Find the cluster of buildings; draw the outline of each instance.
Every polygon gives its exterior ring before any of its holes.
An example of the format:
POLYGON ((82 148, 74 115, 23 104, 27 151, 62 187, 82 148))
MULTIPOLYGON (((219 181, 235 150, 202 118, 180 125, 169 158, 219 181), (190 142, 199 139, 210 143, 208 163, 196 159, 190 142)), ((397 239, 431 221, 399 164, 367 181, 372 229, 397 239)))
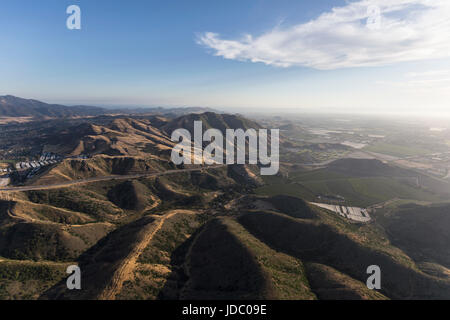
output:
MULTIPOLYGON (((15 168, 0 168, 0 186, 7 186, 10 182, 10 174, 16 170, 23 178, 30 179, 39 173, 41 169, 47 166, 61 162, 64 158, 60 155, 49 152, 45 152, 40 156, 38 160, 29 161, 25 161, 19 162, 15 164, 15 168)), ((89 159, 89 155, 82 154, 65 158, 69 159, 89 159)))
MULTIPOLYGON (((15 164, 15 169, 23 174, 21 175, 26 175, 26 179, 30 179, 34 177, 43 167, 61 162, 64 158, 60 155, 49 152, 45 152, 40 156, 38 160, 29 161, 25 161, 19 162, 15 164)), ((14 168, 0 168, 0 177, 9 178, 10 174, 14 171, 14 168)), ((75 156, 67 157, 69 159, 89 159, 90 156, 83 154, 75 156)))
POLYGON ((16 169, 18 170, 22 170, 33 169, 34 172, 34 170, 47 165, 54 164, 61 161, 61 156, 55 154, 49 153, 45 153, 40 157, 39 161, 20 162, 16 164, 16 169))
POLYGON ((51 153, 49 152, 45 152, 47 153, 43 153, 40 158, 39 161, 49 161, 54 160, 59 161, 63 158, 62 157, 56 154, 51 153))

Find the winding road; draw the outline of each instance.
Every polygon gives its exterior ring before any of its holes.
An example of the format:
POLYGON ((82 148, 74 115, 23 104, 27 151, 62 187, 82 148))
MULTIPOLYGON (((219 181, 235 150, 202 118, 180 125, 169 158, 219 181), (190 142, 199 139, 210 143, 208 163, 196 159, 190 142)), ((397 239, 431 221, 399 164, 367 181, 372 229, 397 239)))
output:
POLYGON ((199 168, 181 169, 169 170, 162 172, 146 173, 130 175, 116 175, 97 177, 71 181, 60 183, 48 185, 40 185, 28 186, 0 188, 0 192, 19 192, 37 190, 43 190, 65 188, 85 184, 104 181, 117 180, 124 180, 140 178, 147 177, 153 177, 174 174, 182 172, 205 171, 203 170, 214 169, 226 166, 227 165, 212 165, 205 167, 199 168))

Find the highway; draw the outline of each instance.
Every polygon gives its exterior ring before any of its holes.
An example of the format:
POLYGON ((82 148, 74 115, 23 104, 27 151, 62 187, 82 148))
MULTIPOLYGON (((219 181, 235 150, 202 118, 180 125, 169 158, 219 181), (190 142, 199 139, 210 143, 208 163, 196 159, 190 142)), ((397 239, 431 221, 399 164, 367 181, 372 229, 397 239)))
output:
POLYGON ((205 167, 199 168, 181 169, 169 170, 162 172, 146 173, 130 175, 114 175, 98 177, 84 179, 80 180, 76 180, 60 183, 48 185, 40 185, 26 186, 14 187, 0 188, 0 192, 18 192, 38 190, 43 190, 65 188, 85 184, 104 181, 117 180, 124 180, 140 178, 147 177, 154 177, 173 174, 184 172, 203 171, 209 169, 214 169, 226 166, 221 164, 222 165, 212 165, 205 167))

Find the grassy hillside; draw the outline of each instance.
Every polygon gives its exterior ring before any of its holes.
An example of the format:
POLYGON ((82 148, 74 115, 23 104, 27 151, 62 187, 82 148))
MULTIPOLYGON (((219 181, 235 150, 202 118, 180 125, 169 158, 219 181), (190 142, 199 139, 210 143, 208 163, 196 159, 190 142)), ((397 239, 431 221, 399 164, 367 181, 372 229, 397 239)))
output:
POLYGON ((115 204, 119 207, 124 209, 141 211, 153 205, 155 201, 149 189, 138 181, 129 180, 131 181, 126 181, 115 186, 110 190, 109 190, 107 195, 109 200, 115 204))
POLYGON ((365 242, 357 238, 358 232, 344 232, 332 225, 301 219, 294 219, 285 215, 267 212, 252 212, 241 215, 238 221, 255 236, 275 249, 304 261, 322 264, 337 270, 356 280, 364 283, 367 278, 365 271, 367 267, 373 264, 379 265, 383 273, 383 284, 381 292, 389 298, 400 299, 414 298, 419 299, 435 298, 444 299, 450 295, 450 282, 431 277, 419 271, 412 260, 398 257, 393 254, 396 250, 388 245, 384 248, 376 248, 367 246, 365 242))
POLYGON ((299 260, 291 256, 284 254, 273 249, 268 246, 249 233, 245 228, 234 219, 226 218, 221 221, 226 225, 229 231, 238 238, 239 241, 246 246, 254 257, 257 263, 270 282, 273 289, 273 298, 277 299, 302 300, 317 299, 310 287, 303 263, 299 260))
POLYGON ((38 263, 30 261, 17 261, 0 258, 0 300, 28 300, 37 299, 42 292, 48 289, 59 281, 66 277, 66 267, 72 263, 65 263, 43 262, 38 263))
POLYGON ((314 263, 306 264, 307 275, 312 289, 320 300, 385 300, 388 298, 377 291, 369 290, 365 284, 352 278, 341 272, 340 272, 333 268, 322 264, 314 263))
POLYGON ((188 270, 189 280, 186 284, 182 294, 182 298, 189 299, 260 299, 273 297, 273 289, 266 276, 258 266, 254 256, 233 234, 229 232, 227 226, 222 223, 218 220, 214 220, 199 234, 192 247, 188 262, 188 270))
POLYGON ((30 259, 38 261, 40 260, 63 261, 73 261, 84 251, 94 244, 101 238, 107 234, 110 228, 106 225, 97 225, 95 230, 89 230, 96 233, 91 235, 90 239, 84 236, 81 228, 74 230, 70 227, 65 227, 55 224, 31 223, 19 223, 7 228, 5 227, 0 229, 0 252, 2 256, 18 260, 26 260, 30 259))
POLYGON ((405 206, 382 213, 378 214, 378 220, 384 227, 393 244, 401 248, 417 261, 421 263, 425 263, 425 269, 429 270, 430 264, 435 264, 437 269, 448 269, 438 273, 443 275, 448 278, 450 269, 450 252, 448 248, 450 241, 450 206, 446 205, 426 206, 411 205, 407 206, 405 206))
POLYGON ((273 205, 277 210, 290 216, 295 218, 310 219, 317 218, 317 213, 303 200, 299 198, 290 196, 278 195, 271 197, 267 198, 267 201, 273 205))

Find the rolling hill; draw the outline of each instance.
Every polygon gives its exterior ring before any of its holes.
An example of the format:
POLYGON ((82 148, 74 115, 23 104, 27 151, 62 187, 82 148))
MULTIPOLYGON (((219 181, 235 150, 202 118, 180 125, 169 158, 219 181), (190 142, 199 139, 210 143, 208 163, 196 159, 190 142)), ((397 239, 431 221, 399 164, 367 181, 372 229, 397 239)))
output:
POLYGON ((143 114, 160 115, 167 115, 170 117, 177 117, 182 115, 209 112, 217 112, 214 109, 201 107, 176 107, 170 108, 154 107, 132 108, 104 108, 93 106, 77 105, 73 106, 69 106, 58 104, 50 104, 33 99, 26 99, 9 95, 0 96, 0 117, 8 117, 12 118, 21 117, 28 117, 37 120, 56 118, 68 118, 87 117, 108 114, 135 115, 143 114))
POLYGON ((208 112, 171 118, 158 116, 118 117, 73 124, 45 132, 33 141, 45 152, 53 152, 67 157, 63 162, 52 165, 30 183, 42 185, 39 189, 0 193, 0 298, 14 299, 248 299, 444 299, 450 296, 448 244, 448 206, 405 207, 377 213, 371 223, 357 224, 326 210, 311 206, 307 201, 315 198, 317 194, 341 194, 355 203, 372 204, 400 195, 425 200, 446 198, 438 183, 412 171, 386 165, 380 161, 344 159, 314 170, 302 169, 262 180, 255 166, 230 165, 205 168, 196 171, 176 170, 167 175, 130 177, 129 174, 153 173, 176 168, 170 164, 169 155, 174 142, 170 140, 170 132, 179 128, 193 130, 193 121, 202 120, 204 128, 233 129, 260 128, 259 124, 236 115, 225 115, 208 112), (68 264, 78 264, 82 271, 83 291, 67 291, 65 269, 68 264), (365 284, 367 266, 378 264, 382 271, 382 290, 370 291, 365 284), (123 175, 111 179, 48 189, 45 184, 109 175, 123 175), (88 155, 86 160, 78 155, 88 155))
POLYGON ((194 121, 202 121, 204 131, 212 128, 220 130, 224 135, 227 129, 243 129, 244 131, 251 128, 256 129, 262 128, 259 124, 253 121, 238 115, 222 114, 211 112, 204 112, 206 113, 191 114, 185 115, 174 119, 160 128, 170 136, 174 130, 181 128, 187 129, 193 136, 194 130, 194 121))
POLYGON ((144 119, 140 120, 129 118, 120 118, 112 121, 108 124, 104 125, 99 125, 87 123, 67 128, 49 136, 43 138, 44 152, 52 152, 60 154, 73 155, 87 154, 92 155, 100 154, 114 156, 138 156, 148 154, 157 156, 159 151, 170 150, 174 144, 169 137, 153 126, 150 120, 144 119))
MULTIPOLYGON (((194 120, 202 120, 205 128, 217 127, 223 130, 227 128, 259 128, 259 124, 238 116, 210 113, 206 113, 183 116, 173 119, 157 116, 133 118, 126 117, 113 119, 107 123, 96 124, 91 122, 79 124, 43 134, 32 143, 44 146, 41 152, 50 152, 68 157, 63 162, 50 168, 34 179, 33 184, 47 184, 51 182, 56 182, 117 174, 123 175, 128 174, 155 172, 175 168, 170 160, 171 152, 175 142, 171 141, 169 131, 173 128, 193 129, 194 120), (88 159, 78 159, 79 155, 88 156, 88 159)), ((239 173, 236 178, 248 175, 239 173)), ((234 168, 232 172, 239 171, 239 168, 234 168)), ((254 181, 259 180, 255 176, 254 181)), ((248 174, 253 175, 249 170, 248 174)))
MULTIPOLYGON (((216 168, 207 173, 183 172, 170 176, 119 181, 97 182, 80 187, 15 193, 13 199, 0 201, 0 256, 7 260, 0 262, 0 272, 11 286, 29 283, 24 279, 10 277, 11 269, 24 270, 19 261, 28 261, 29 266, 45 274, 49 268, 43 262, 55 263, 56 272, 44 282, 34 282, 33 292, 43 299, 386 299, 442 299, 450 295, 450 281, 442 275, 448 262, 446 256, 429 256, 428 263, 435 261, 433 274, 423 268, 421 258, 432 246, 440 244, 444 253, 446 239, 445 226, 434 231, 437 236, 427 242, 423 240, 432 222, 438 220, 447 221, 446 208, 427 215, 408 211, 401 215, 413 218, 408 225, 395 219, 385 223, 386 233, 375 224, 356 225, 341 217, 309 205, 301 199, 290 196, 264 197, 246 194, 243 184, 246 180, 237 180, 228 168, 216 168), (66 290, 63 272, 65 263, 79 263, 83 271, 84 290, 78 292, 66 290), (380 265, 383 271, 382 291, 372 291, 365 286, 366 267, 373 264, 380 265), (437 276, 438 263, 443 263, 437 276), (414 234, 407 230, 418 230, 414 234)), ((13 291, 7 288, 0 288, 0 296, 10 295, 13 291)))
POLYGON ((401 206, 396 209, 387 210, 383 215, 383 211, 377 215, 380 223, 385 229, 389 237, 393 244, 401 248, 417 261, 421 269, 430 274, 446 278, 450 277, 450 252, 448 248, 450 241, 450 235, 448 231, 450 227, 450 205, 444 205, 420 206, 411 204, 401 206))
POLYGON ((93 116, 106 113, 105 109, 97 107, 85 106, 74 106, 70 107, 56 104, 48 104, 37 100, 29 99, 25 99, 9 95, 4 96, 0 96, 0 116, 5 117, 22 117, 45 118, 57 118, 72 117, 93 116))

